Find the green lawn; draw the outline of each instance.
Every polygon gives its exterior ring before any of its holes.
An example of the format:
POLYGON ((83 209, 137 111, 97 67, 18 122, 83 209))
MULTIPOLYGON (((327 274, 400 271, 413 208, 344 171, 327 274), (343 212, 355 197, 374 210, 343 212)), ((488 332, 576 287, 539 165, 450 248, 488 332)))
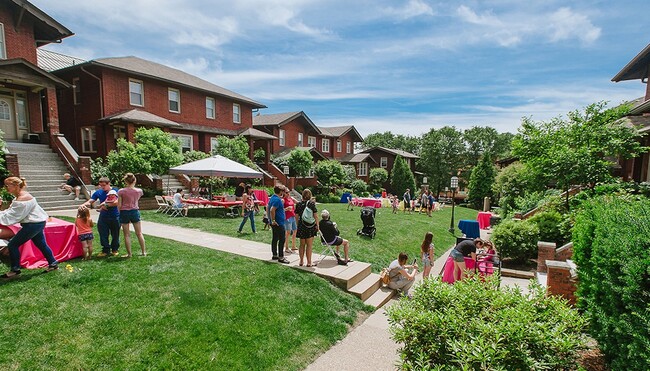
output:
MULTIPOLYGON (((60 270, 48 274, 25 270, 20 278, 0 282, 0 369, 212 369, 216 370, 253 369, 302 369, 346 334, 360 314, 372 310, 357 299, 312 274, 187 244, 146 236, 149 257, 95 259, 87 262, 71 261, 72 273, 63 262, 60 270)), ((234 223, 234 221, 212 220, 212 224, 234 223)), ((145 219, 154 220, 153 216, 145 212, 145 219)), ((180 224, 190 221, 177 219, 180 224)))
MULTIPOLYGON (((330 211, 332 220, 336 222, 343 238, 350 240, 352 258, 361 261, 372 263, 374 272, 378 272, 396 258, 400 251, 406 251, 411 257, 419 256, 419 249, 426 232, 431 231, 434 235, 437 257, 455 243, 455 238, 448 232, 451 215, 451 207, 446 207, 441 211, 432 213, 432 217, 415 213, 411 215, 401 213, 393 214, 391 209, 386 208, 378 209, 375 224, 377 228, 377 236, 373 239, 357 236, 356 232, 363 226, 360 216, 360 208, 355 207, 353 211, 346 211, 346 204, 317 204, 318 210, 326 209, 330 211)), ((244 228, 244 234, 238 235, 237 230, 242 218, 172 218, 163 214, 158 214, 153 211, 142 211, 143 220, 170 224, 197 229, 229 236, 238 237, 270 244, 271 232, 262 230, 262 215, 256 217, 257 234, 252 234, 249 221, 244 228)), ((478 212, 471 209, 456 207, 455 212, 455 225, 462 219, 470 219, 475 220, 478 212)), ((320 244, 314 250, 320 253, 320 244)), ((455 233, 460 236, 460 230, 455 233)))

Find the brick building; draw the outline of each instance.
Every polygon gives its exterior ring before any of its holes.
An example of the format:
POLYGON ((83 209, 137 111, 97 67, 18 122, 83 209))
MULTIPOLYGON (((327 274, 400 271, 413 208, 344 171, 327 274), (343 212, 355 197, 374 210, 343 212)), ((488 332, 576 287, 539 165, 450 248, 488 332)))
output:
MULTIPOLYGON (((354 165, 357 170, 357 177, 368 182, 370 170, 373 168, 385 168, 390 176, 395 160, 398 155, 403 157, 412 172, 416 175, 415 166, 415 161, 420 157, 411 153, 404 151, 395 149, 391 149, 383 147, 373 147, 356 154, 349 155, 341 159, 341 163, 354 165)), ((388 180, 382 187, 390 191, 390 185, 388 180)))

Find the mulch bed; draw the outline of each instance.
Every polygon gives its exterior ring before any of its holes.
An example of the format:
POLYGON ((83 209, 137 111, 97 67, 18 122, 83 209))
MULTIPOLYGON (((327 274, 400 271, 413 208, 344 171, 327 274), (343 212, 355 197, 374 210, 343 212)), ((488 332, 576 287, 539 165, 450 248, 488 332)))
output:
POLYGON ((588 371, 608 371, 610 370, 606 363, 605 358, 598 348, 591 348, 593 349, 588 349, 580 353, 578 363, 588 371))

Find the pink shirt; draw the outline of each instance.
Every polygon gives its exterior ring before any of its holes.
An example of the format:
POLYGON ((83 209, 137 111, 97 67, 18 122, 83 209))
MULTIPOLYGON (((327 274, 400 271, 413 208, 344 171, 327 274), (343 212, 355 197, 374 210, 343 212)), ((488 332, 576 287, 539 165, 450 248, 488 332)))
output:
POLYGON ((285 214, 286 219, 288 219, 292 217, 295 217, 295 205, 294 200, 290 197, 286 197, 282 199, 284 200, 285 214))
POLYGON ((127 187, 119 190, 118 193, 119 197, 121 197, 121 204, 120 211, 125 210, 139 210, 138 200, 143 196, 143 191, 139 188, 133 188, 127 187))

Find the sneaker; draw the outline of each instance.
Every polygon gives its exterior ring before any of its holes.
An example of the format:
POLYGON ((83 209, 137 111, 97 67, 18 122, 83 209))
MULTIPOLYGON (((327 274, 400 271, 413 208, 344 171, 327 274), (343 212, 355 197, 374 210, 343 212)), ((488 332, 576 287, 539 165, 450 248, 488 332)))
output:
POLYGON ((102 257, 106 257, 109 255, 106 253, 102 252, 98 254, 97 257, 102 258, 102 257))
POLYGON ((51 265, 46 268, 44 272, 45 273, 52 272, 50 271, 58 270, 59 268, 58 264, 56 265, 51 265))
POLYGON ((278 260, 278 256, 272 256, 272 260, 278 260))
POLYGON ((114 251, 110 254, 113 256, 119 256, 119 252, 118 251, 114 251))
POLYGON ((290 263, 290 261, 283 257, 279 259, 278 260, 279 263, 288 264, 290 263))
POLYGON ((79 199, 80 198, 76 197, 75 196, 74 201, 79 201, 79 199))

